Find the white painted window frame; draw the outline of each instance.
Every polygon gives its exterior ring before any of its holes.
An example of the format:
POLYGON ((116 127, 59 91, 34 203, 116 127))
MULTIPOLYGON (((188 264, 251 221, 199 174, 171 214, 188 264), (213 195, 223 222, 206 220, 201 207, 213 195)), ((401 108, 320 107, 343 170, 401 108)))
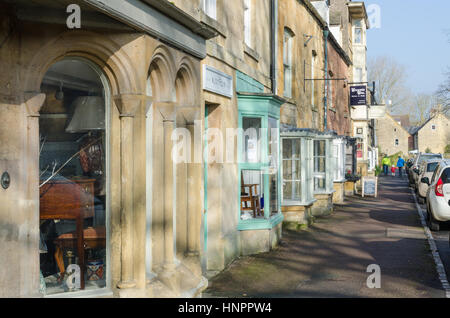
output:
POLYGON ((251 22, 252 11, 251 0, 244 0, 244 41, 247 46, 250 47, 252 46, 251 35, 252 35, 251 28, 252 27, 251 22))
MULTIPOLYGON (((284 192, 285 191, 281 190, 281 202, 282 206, 299 206, 308 205, 312 204, 315 200, 313 194, 313 177, 312 173, 313 169, 313 163, 312 158, 313 150, 312 148, 313 144, 312 139, 299 136, 280 136, 281 140, 280 147, 281 145, 281 155, 283 155, 283 139, 300 139, 300 161, 301 169, 300 175, 301 187, 301 196, 300 200, 290 199, 284 197, 284 192)), ((283 165, 280 166, 281 171, 282 185, 285 182, 283 170, 283 165)), ((284 160, 283 156, 281 160, 284 160)), ((289 181, 293 180, 291 178, 289 181)))
POLYGON ((203 8, 204 13, 214 20, 217 20, 217 4, 216 0, 202 0, 203 8))
POLYGON ((341 182, 345 181, 346 156, 346 149, 347 143, 345 139, 341 138, 335 138, 337 139, 333 139, 333 155, 335 164, 334 175, 334 182, 341 182))
POLYGON ((287 28, 284 29, 283 48, 283 67, 284 89, 283 96, 290 98, 292 97, 292 78, 293 80, 292 71, 292 59, 293 35, 291 31, 287 28))

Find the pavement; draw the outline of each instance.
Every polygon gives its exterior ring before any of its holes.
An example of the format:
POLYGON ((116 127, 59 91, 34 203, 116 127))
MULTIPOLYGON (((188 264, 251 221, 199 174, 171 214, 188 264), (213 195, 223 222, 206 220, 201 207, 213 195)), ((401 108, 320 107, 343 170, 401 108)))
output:
POLYGON ((238 258, 223 271, 209 281, 209 286, 202 297, 243 297, 316 297, 320 298, 335 297, 343 298, 350 297, 415 298, 445 297, 445 292, 439 280, 434 261, 406 178, 392 177, 379 177, 378 197, 347 197, 343 205, 335 206, 335 210, 330 216, 317 218, 315 223, 307 230, 295 231, 283 230, 283 237, 278 247, 270 252, 238 258), (381 271, 381 288, 368 288, 367 281, 372 272, 367 272, 367 267, 372 264, 378 265, 381 271))

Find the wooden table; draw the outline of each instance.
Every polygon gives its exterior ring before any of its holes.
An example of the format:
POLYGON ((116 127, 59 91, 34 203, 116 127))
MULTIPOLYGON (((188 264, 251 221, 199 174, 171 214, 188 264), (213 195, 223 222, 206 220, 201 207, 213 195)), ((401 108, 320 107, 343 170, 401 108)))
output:
MULTIPOLYGON (((76 241, 76 246, 80 269, 80 284, 81 289, 85 289, 84 271, 85 273, 85 257, 84 223, 84 218, 94 217, 94 185, 95 179, 75 179, 73 180, 66 179, 62 180, 51 180, 40 188, 40 219, 72 219, 76 220, 76 230, 71 237, 64 237, 65 233, 55 240, 59 247, 63 247, 61 242, 65 239, 76 241)), ((61 274, 64 275, 64 266, 62 259, 62 251, 60 250, 55 253, 61 274)))

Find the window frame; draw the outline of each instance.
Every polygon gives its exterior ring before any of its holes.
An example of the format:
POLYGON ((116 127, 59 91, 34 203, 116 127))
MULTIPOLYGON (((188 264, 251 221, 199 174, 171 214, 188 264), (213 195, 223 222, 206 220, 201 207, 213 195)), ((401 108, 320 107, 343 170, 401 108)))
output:
MULTIPOLYGON (((315 200, 313 195, 312 172, 312 139, 305 136, 298 135, 290 133, 281 133, 280 138, 281 151, 283 157, 283 142, 286 139, 300 139, 300 156, 298 160, 300 161, 300 173, 301 195, 300 200, 292 199, 292 194, 290 199, 286 199, 284 196, 284 191, 281 191, 281 198, 282 206, 303 206, 312 204, 315 200)), ((284 176, 283 165, 280 165, 281 172, 282 184, 283 185, 285 181, 284 176)), ((281 161, 285 160, 282 156, 281 161)))
POLYGON ((334 165, 333 182, 342 182, 346 181, 345 176, 346 171, 345 171, 347 164, 346 165, 347 152, 346 154, 347 146, 347 140, 343 138, 335 138, 332 143, 333 149, 334 165))
POLYGON ((242 129, 243 118, 247 117, 256 118, 261 118, 260 162, 256 163, 247 163, 242 161, 243 153, 243 138, 244 132, 238 134, 237 143, 238 155, 237 153, 238 165, 238 204, 237 215, 238 221, 237 230, 248 230, 271 229, 281 222, 284 218, 281 209, 281 189, 280 160, 281 156, 280 149, 280 121, 279 117, 282 100, 271 95, 263 94, 259 95, 255 95, 240 93, 238 96, 238 128, 242 129), (264 194, 264 218, 254 218, 243 220, 241 217, 241 170, 257 170, 262 173, 264 194), (269 134, 268 130, 269 124, 269 118, 275 119, 277 127, 277 147, 276 151, 278 155, 277 165, 276 169, 271 169, 269 159, 269 134), (277 206, 278 212, 273 215, 270 206, 270 175, 274 170, 277 175, 277 206))
POLYGON ((334 188, 333 184, 334 178, 333 173, 335 164, 334 164, 332 144, 332 137, 328 136, 319 136, 313 139, 313 165, 315 157, 314 150, 314 141, 325 141, 325 155, 320 157, 325 157, 325 173, 319 172, 314 172, 314 165, 312 170, 313 178, 313 187, 315 184, 314 179, 318 176, 320 176, 320 179, 325 179, 325 189, 317 189, 313 188, 313 194, 329 194, 334 192, 334 188))
POLYGON ((202 0, 203 10, 204 13, 209 17, 215 20, 217 20, 217 1, 215 0, 202 0))
POLYGON ((249 47, 253 46, 252 45, 252 34, 251 29, 252 25, 251 21, 252 19, 252 7, 251 0, 244 0, 244 43, 249 47))
POLYGON ((293 67, 292 58, 293 44, 294 34, 289 28, 285 27, 283 37, 283 79, 284 81, 283 96, 288 98, 292 98, 292 93, 293 85, 292 87, 293 75, 293 67))

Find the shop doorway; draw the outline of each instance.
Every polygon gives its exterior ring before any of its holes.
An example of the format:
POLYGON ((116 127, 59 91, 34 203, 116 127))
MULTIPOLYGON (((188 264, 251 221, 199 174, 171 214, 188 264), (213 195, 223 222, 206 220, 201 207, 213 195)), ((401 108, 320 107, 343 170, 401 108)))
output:
POLYGON ((41 84, 41 92, 47 96, 40 112, 39 127, 40 149, 39 153, 40 229, 40 292, 46 295, 99 290, 108 286, 109 252, 109 157, 108 153, 109 137, 109 87, 106 78, 92 62, 78 58, 67 58, 53 64, 46 73, 41 84))

